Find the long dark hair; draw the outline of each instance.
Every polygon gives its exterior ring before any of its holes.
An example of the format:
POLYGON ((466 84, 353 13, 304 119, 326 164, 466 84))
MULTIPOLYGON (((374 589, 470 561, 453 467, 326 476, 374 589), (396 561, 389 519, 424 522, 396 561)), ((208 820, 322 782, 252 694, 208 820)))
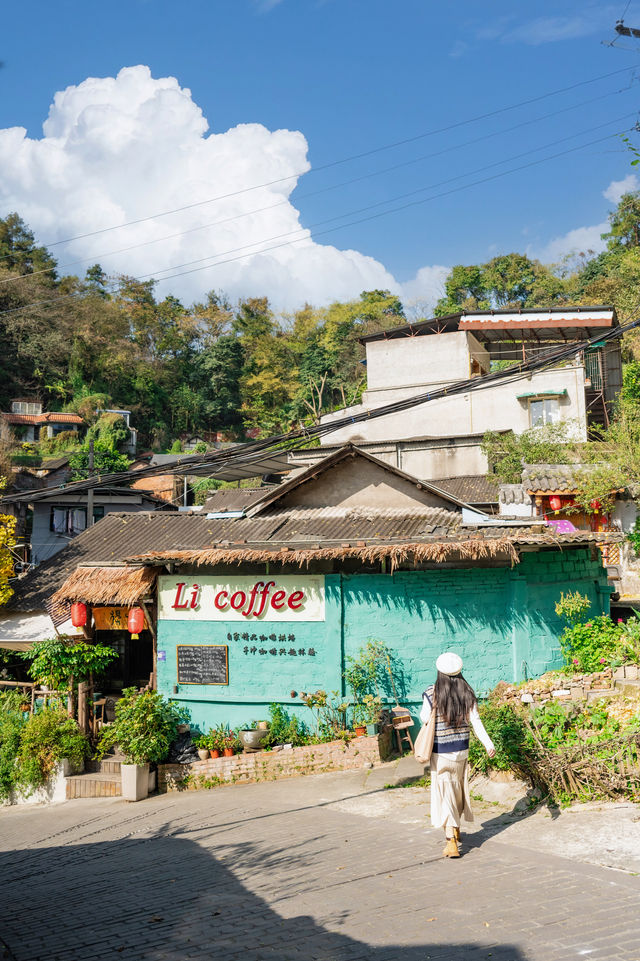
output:
POLYGON ((470 712, 477 703, 477 699, 473 690, 461 674, 456 676, 450 676, 438 671, 434 692, 434 697, 437 711, 443 718, 447 726, 457 727, 468 723, 470 712))

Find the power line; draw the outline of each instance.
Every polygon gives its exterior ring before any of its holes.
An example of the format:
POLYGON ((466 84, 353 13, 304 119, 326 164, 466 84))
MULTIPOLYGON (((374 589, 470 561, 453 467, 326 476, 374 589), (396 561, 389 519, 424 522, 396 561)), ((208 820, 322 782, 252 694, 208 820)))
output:
MULTIPOLYGON (((203 270, 210 269, 312 239, 416 206, 495 180, 507 175, 547 162, 605 141, 635 128, 628 128, 559 152, 555 154, 522 164, 509 170, 482 178, 419 200, 415 200, 386 210, 320 231, 310 232, 314 227, 395 202, 395 200, 431 189, 440 184, 431 185, 330 218, 324 219, 304 228, 271 238, 264 239, 187 263, 140 275, 137 279, 151 278, 158 274, 165 274, 169 270, 179 271, 157 279, 164 281, 203 270), (249 250, 249 252, 197 267, 191 265, 243 250, 249 250), (258 250, 248 249, 298 233, 303 235, 295 239, 286 240, 258 250), (179 270, 187 265, 190 270, 179 270)), ((55 304, 71 298, 86 296, 86 291, 74 291, 72 293, 11 308, 0 311, 0 316, 18 312, 35 307, 55 304)), ((441 182, 447 183, 511 161, 521 156, 531 154, 532 149, 521 154, 485 166, 441 182)), ((575 134, 533 150, 545 149, 558 143, 573 139, 575 134)), ((589 129, 596 130, 626 118, 619 118, 589 129)), ((112 285, 114 291, 118 288, 112 285)), ((580 135, 589 131, 582 131, 580 135)))
POLYGON ((301 428, 258 441, 252 441, 213 455, 194 455, 186 457, 174 467, 159 466, 89 478, 73 483, 1 498, 0 503, 26 503, 39 501, 58 489, 67 493, 80 493, 91 488, 116 485, 158 474, 174 474, 180 476, 209 468, 218 472, 233 465, 248 466, 258 463, 266 456, 275 456, 300 447, 313 440, 354 424, 401 412, 434 400, 487 389, 500 382, 515 383, 529 377, 533 373, 553 367, 593 346, 620 339, 626 333, 640 325, 640 317, 636 316, 632 321, 581 342, 573 342, 545 352, 540 356, 482 376, 468 379, 370 410, 366 410, 307 428, 301 428))
POLYGON ((608 78, 634 69, 626 67, 602 75, 577 82, 561 88, 456 122, 355 154, 313 167, 309 170, 299 171, 288 176, 257 184, 201 201, 195 202, 116 225, 114 225, 56 241, 47 242, 41 245, 48 248, 138 224, 240 195, 249 192, 293 180, 307 173, 315 173, 405 145, 473 123, 479 122, 512 110, 535 103, 608 78))
MULTIPOLYGON (((454 151, 458 151, 481 142, 505 135, 519 129, 529 126, 625 92, 632 87, 617 89, 543 115, 525 120, 498 131, 485 134, 390 166, 318 189, 299 194, 296 199, 300 200, 326 193, 392 172, 454 151)), ((186 235, 226 224, 246 217, 273 210, 291 204, 288 199, 277 203, 243 212, 218 220, 139 243, 115 250, 78 259, 67 263, 14 276, 0 280, 0 286, 27 281, 43 274, 51 274, 52 270, 62 271, 82 263, 99 262, 106 258, 181 237, 186 235)), ((543 148, 531 148, 538 150, 543 148)))

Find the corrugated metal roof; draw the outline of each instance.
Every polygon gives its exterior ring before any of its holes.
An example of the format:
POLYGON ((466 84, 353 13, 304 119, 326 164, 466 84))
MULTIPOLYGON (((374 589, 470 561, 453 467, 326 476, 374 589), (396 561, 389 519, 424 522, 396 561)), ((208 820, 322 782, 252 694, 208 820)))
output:
POLYGON ((483 475, 463 475, 433 480, 432 483, 458 499, 472 505, 498 503, 499 482, 495 476, 481 474, 483 475))
POLYGON ((209 512, 237 511, 248 507, 260 499, 274 487, 268 486, 253 488, 230 488, 213 491, 206 499, 204 509, 209 512))
POLYGON ((44 610, 46 602, 76 567, 97 564, 104 566, 123 563, 127 559, 156 552, 195 551, 220 546, 264 545, 268 550, 289 546, 339 545, 344 542, 374 544, 393 544, 413 542, 452 542, 472 538, 483 540, 507 539, 517 545, 557 546, 615 539, 615 535, 599 535, 579 530, 573 534, 559 534, 530 525, 521 526, 493 525, 480 528, 462 526, 460 514, 437 508, 426 507, 411 511, 395 510, 378 511, 368 508, 341 508, 273 510, 254 518, 228 519, 208 519, 204 514, 149 512, 125 513, 113 512, 74 539, 68 546, 24 577, 13 582, 15 592, 6 609, 23 611, 44 610))

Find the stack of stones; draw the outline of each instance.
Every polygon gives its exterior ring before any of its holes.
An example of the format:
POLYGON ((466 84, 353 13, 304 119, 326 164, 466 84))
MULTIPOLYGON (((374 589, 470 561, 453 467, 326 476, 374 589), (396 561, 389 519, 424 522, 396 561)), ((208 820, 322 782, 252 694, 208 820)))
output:
MULTIPOLYGON (((493 699, 501 703, 506 703, 518 701, 524 703, 543 703, 552 699, 578 701, 584 701, 597 692, 607 693, 613 688, 614 672, 610 667, 602 671, 590 674, 575 674, 557 677, 544 676, 517 687, 504 684, 498 685, 493 695, 493 699)), ((634 665, 635 677, 638 677, 638 667, 634 665)), ((630 670, 628 667, 617 670, 630 670)))

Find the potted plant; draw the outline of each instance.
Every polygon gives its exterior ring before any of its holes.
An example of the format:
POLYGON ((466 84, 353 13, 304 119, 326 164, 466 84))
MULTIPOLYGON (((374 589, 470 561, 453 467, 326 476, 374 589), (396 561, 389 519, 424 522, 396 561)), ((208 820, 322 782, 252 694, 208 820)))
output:
POLYGON ((167 701, 154 690, 138 691, 134 688, 126 688, 115 706, 115 719, 113 723, 103 728, 97 748, 97 757, 102 759, 110 748, 118 747, 124 756, 124 761, 121 765, 122 795, 126 800, 137 801, 148 796, 149 780, 149 764, 165 761, 171 743, 175 739, 179 725, 187 719, 186 711, 167 701))
POLYGON ((217 727, 211 728, 207 737, 207 745, 209 749, 211 757, 215 759, 220 757, 224 746, 224 740, 228 730, 222 725, 218 725, 217 727))
POLYGON ((364 736, 366 733, 365 708, 363 703, 356 703, 353 707, 353 725, 356 736, 364 736))
POLYGON ((224 735, 223 744, 223 755, 226 757, 230 757, 235 754, 238 746, 238 736, 234 730, 230 730, 224 735))
POLYGON ((366 726, 366 732, 370 735, 374 735, 378 733, 378 727, 382 714, 382 698, 376 695, 368 694, 363 697, 363 719, 366 726))
POLYGON ((207 760, 210 755, 208 744, 208 738, 204 735, 203 735, 194 740, 194 744, 197 750, 198 755, 200 760, 207 760))

